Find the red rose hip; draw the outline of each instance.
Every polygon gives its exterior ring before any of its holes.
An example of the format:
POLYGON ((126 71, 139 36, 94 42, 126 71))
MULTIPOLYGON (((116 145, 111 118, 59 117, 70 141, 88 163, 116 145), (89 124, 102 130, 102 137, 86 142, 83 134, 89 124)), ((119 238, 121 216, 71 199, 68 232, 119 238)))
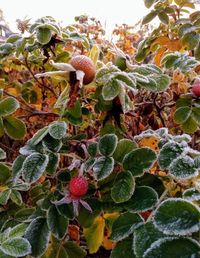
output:
POLYGON ((71 194, 76 197, 80 197, 86 194, 88 189, 88 183, 85 177, 81 176, 75 176, 77 177, 72 177, 69 183, 69 188, 70 194, 71 194))
POLYGON ((200 97, 200 81, 198 80, 199 81, 195 81, 192 87, 192 92, 195 96, 200 97))

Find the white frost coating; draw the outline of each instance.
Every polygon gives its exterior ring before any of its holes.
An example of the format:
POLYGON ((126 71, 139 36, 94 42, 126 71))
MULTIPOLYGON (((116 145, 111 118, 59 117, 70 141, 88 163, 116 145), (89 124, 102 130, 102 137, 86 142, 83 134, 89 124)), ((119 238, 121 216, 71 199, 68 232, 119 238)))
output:
POLYGON ((56 63, 52 60, 50 60, 49 63, 54 67, 60 70, 68 72, 75 71, 77 70, 71 65, 66 63, 56 63))
MULTIPOLYGON (((145 252, 143 256, 143 258, 148 258, 148 254, 151 250, 161 246, 161 244, 168 241, 169 239, 169 241, 172 240, 170 241, 175 240, 180 238, 177 237, 167 237, 160 239, 151 244, 151 245, 145 252)), ((183 239, 186 239, 192 242, 198 246, 199 246, 200 249, 200 244, 195 240, 189 237, 187 237, 183 239)), ((160 257, 155 257, 158 258, 162 258, 162 256, 158 256, 160 257)))
POLYGON ((173 139, 177 142, 183 142, 181 141, 191 142, 192 138, 190 135, 186 134, 182 134, 182 135, 173 136, 173 139))
POLYGON ((168 134, 168 128, 163 127, 161 128, 160 128, 155 131, 159 136, 164 137, 162 136, 167 136, 168 134))
MULTIPOLYGON (((181 230, 182 229, 178 230, 174 229, 174 224, 170 226, 172 227, 168 229, 164 229, 157 225, 155 220, 154 218, 153 223, 154 225, 157 229, 165 234, 173 234, 179 236, 191 235, 193 233, 199 231, 199 225, 195 225, 190 228, 191 229, 185 230, 187 229, 181 230)), ((160 207, 161 206, 165 203, 168 202, 180 202, 178 201, 186 202, 192 206, 200 213, 200 208, 196 205, 187 200, 180 198, 171 198, 164 200, 157 208, 154 212, 155 216, 156 214, 156 213, 160 207)))
POLYGON ((183 194, 183 198, 186 200, 191 201, 199 201, 200 199, 200 188, 199 190, 195 188, 191 188, 186 190, 185 190, 183 194))
POLYGON ((68 75, 67 74, 67 72, 65 71, 50 71, 52 72, 39 73, 35 75, 36 78, 47 77, 53 77, 57 75, 64 76, 68 75))
POLYGON ((177 163, 179 160, 182 161, 183 165, 188 165, 192 168, 191 169, 194 167, 194 163, 193 159, 188 156, 185 155, 185 153, 183 153, 175 159, 173 160, 169 167, 169 173, 172 177, 177 179, 180 180, 184 180, 192 178, 198 176, 198 169, 195 169, 192 174, 186 174, 184 170, 183 172, 181 165, 179 168, 177 163), (173 167, 175 167, 176 171, 177 172, 178 167, 180 172, 181 170, 182 174, 178 175, 179 174, 174 174, 173 167))

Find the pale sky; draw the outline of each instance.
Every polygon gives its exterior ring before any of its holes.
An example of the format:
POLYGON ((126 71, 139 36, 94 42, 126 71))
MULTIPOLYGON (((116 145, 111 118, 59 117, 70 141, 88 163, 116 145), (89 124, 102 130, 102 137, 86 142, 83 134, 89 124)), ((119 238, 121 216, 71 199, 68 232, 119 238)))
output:
POLYGON ((27 16, 28 18, 32 18, 32 21, 43 16, 49 15, 54 17, 58 22, 63 22, 60 24, 66 25, 70 24, 74 22, 73 17, 83 14, 86 14, 90 16, 95 17, 101 21, 103 26, 106 24, 107 31, 111 31, 114 27, 115 24, 120 24, 124 23, 128 24, 133 25, 141 19, 144 15, 148 13, 148 9, 144 5, 143 0, 30 0, 0 0, 0 9, 2 9, 4 13, 4 16, 10 27, 14 31, 16 31, 16 19, 22 19, 27 16))

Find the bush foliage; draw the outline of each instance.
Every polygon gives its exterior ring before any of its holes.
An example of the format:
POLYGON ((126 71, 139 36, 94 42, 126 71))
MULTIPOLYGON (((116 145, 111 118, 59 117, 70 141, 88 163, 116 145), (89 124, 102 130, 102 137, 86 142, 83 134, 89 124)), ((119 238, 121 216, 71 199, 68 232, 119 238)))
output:
POLYGON ((200 163, 199 129, 200 119, 200 99, 191 90, 193 83, 200 81, 200 12, 197 5, 190 0, 144 0, 145 6, 151 10, 143 19, 144 30, 136 32, 136 28, 125 25, 116 27, 113 33, 116 37, 115 44, 105 39, 105 33, 99 21, 83 15, 75 18, 76 23, 63 28, 50 16, 43 17, 32 24, 28 20, 18 21, 19 34, 13 34, 0 44, 0 228, 0 257, 5 258, 17 257, 68 258, 94 257, 129 258, 173 258, 200 257, 199 229, 200 209, 200 183, 199 179, 200 163), (95 77, 89 84, 84 84, 84 76, 88 73, 87 68, 83 71, 73 67, 71 61, 75 55, 87 56, 94 65, 95 77), (89 184, 85 186, 86 195, 74 196, 69 192, 69 181, 76 176, 85 178, 89 184), (160 24, 150 32, 148 23, 156 17, 160 20, 160 24))

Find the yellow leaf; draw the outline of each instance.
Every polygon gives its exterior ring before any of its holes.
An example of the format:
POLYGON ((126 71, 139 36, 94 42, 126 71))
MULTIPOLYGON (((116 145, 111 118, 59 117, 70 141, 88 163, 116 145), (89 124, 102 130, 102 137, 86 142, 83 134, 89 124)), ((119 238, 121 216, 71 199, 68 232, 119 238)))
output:
POLYGON ((102 246, 107 250, 112 250, 116 244, 116 242, 115 241, 111 241, 109 238, 111 234, 111 230, 107 230, 107 232, 104 236, 102 246))
POLYGON ((97 252, 103 241, 104 233, 105 223, 105 219, 104 221, 103 217, 99 216, 100 217, 97 217, 94 223, 91 227, 83 229, 83 233, 86 239, 89 251, 90 254, 95 253, 97 252))
POLYGON ((153 150, 158 151, 159 151, 158 142, 159 144, 159 138, 155 136, 148 136, 143 138, 138 142, 138 145, 141 147, 148 147, 153 150))
POLYGON ((156 65, 159 66, 161 65, 161 60, 166 50, 166 48, 165 47, 161 47, 157 52, 155 56, 154 55, 154 60, 153 60, 156 65))
POLYGON ((99 52, 99 47, 95 44, 90 51, 90 52, 89 56, 96 66, 97 60, 98 60, 100 51, 99 52))
POLYGON ((160 45, 167 48, 168 50, 173 51, 179 51, 182 47, 182 45, 179 39, 172 39, 172 40, 170 39, 166 36, 161 36, 154 40, 154 41, 151 45, 151 49, 156 45, 160 45))

